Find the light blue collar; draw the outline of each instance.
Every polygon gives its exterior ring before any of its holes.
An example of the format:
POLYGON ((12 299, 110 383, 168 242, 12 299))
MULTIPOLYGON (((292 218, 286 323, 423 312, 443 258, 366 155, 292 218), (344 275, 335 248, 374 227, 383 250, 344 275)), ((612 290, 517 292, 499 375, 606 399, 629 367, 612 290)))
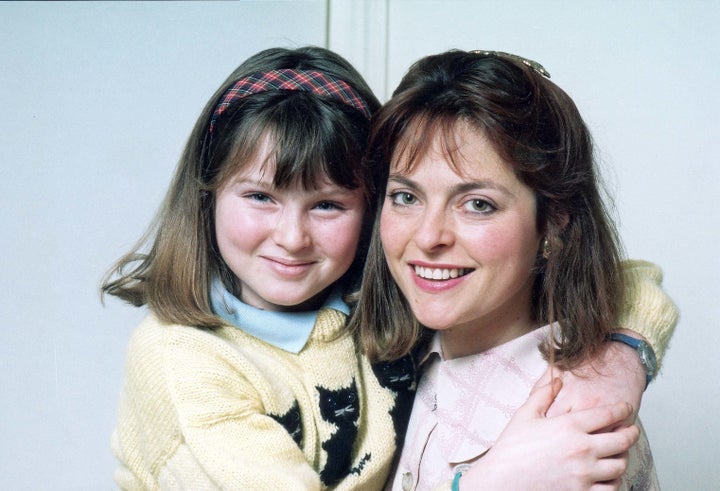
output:
MULTIPOLYGON (((215 280, 212 285, 210 296, 211 304, 214 312, 228 323, 257 338, 288 352, 297 353, 305 346, 314 326, 319 311, 295 312, 281 312, 261 310, 244 303, 229 292, 219 280, 215 280)), ((321 308, 331 308, 349 315, 349 309, 346 303, 342 300, 340 292, 335 289, 330 294, 321 308)))

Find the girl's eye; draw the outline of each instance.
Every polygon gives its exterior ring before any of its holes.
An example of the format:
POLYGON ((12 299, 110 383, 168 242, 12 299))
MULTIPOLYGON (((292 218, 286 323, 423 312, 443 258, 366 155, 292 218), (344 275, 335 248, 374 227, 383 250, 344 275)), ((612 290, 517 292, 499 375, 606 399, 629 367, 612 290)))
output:
POLYGON ((252 193, 247 195, 246 196, 246 197, 254 201, 261 202, 263 202, 262 203, 271 201, 271 198, 267 195, 263 193, 252 193))
POLYGON ((469 207, 471 211, 479 213, 490 213, 496 209, 492 204, 485 200, 481 199, 474 199, 467 202, 467 206, 469 207))
POLYGON ((413 194, 406 192, 392 192, 389 196, 393 204, 397 205, 401 205, 405 206, 414 204, 417 199, 413 194))
POLYGON ((332 202, 324 201, 319 203, 315 206, 315 207, 320 210, 321 210, 329 211, 334 210, 342 208, 337 204, 332 202))

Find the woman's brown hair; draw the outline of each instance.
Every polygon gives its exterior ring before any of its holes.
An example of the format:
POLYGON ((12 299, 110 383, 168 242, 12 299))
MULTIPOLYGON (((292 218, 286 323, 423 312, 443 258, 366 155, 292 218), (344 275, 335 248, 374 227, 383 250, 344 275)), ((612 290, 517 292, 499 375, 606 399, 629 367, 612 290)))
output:
POLYGON ((136 306, 147 305, 162 321, 200 327, 216 327, 222 323, 210 307, 209 292, 211 282, 218 277, 232 293, 238 291, 237 281, 218 253, 214 229, 215 192, 258 152, 258 144, 266 135, 273 143, 274 185, 281 189, 297 182, 310 189, 322 177, 327 176, 336 184, 352 189, 363 187, 366 191, 368 215, 355 262, 342 280, 348 288, 358 276, 364 260, 376 199, 367 185, 373 171, 361 165, 369 131, 369 121, 361 111, 330 97, 322 97, 306 91, 270 90, 234 101, 220 116, 212 116, 223 95, 239 80, 256 73, 284 69, 318 71, 344 81, 363 99, 372 114, 380 105, 362 77, 344 58, 323 48, 305 47, 297 49, 271 48, 252 56, 234 71, 207 102, 191 133, 162 206, 150 227, 135 247, 115 264, 102 283, 102 293, 116 296, 136 306))
MULTIPOLYGON (((449 154, 458 124, 467 124, 489 138, 498 153, 513 169, 519 179, 533 190, 536 198, 537 230, 548 239, 551 254, 546 258, 538 251, 532 310, 535 320, 547 323, 557 322, 556 346, 548 349, 555 362, 567 368, 584 359, 600 346, 615 325, 622 300, 622 284, 620 268, 620 247, 616 231, 603 203, 595 167, 591 136, 574 103, 565 92, 549 80, 546 72, 536 64, 504 53, 480 53, 454 50, 421 59, 412 66, 389 101, 375 114, 367 159, 380 171, 376 175, 379 216, 384 198, 390 163, 401 154, 411 165, 427 151, 435 136, 439 136, 449 154)), ((412 351, 429 331, 419 324, 390 274, 384 256, 376 220, 356 309, 349 326, 371 359, 382 360, 398 358, 412 351)))

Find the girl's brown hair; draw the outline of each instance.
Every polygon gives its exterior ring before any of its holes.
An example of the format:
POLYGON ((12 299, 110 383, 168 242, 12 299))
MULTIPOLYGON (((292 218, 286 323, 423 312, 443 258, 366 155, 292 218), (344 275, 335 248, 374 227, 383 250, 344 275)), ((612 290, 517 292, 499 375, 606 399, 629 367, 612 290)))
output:
MULTIPOLYGON (((550 253, 547 259, 538 251, 532 310, 536 321, 559 324, 555 347, 546 349, 560 366, 573 366, 596 350, 614 328, 622 300, 622 283, 620 269, 620 247, 616 231, 602 201, 594 161, 591 136, 574 103, 566 93, 549 80, 543 70, 512 56, 499 53, 479 53, 454 50, 421 59, 412 66, 387 104, 375 115, 367 159, 380 170, 376 176, 378 195, 378 218, 383 203, 390 162, 400 154, 412 164, 427 151, 435 136, 439 135, 449 153, 458 124, 468 124, 488 137, 498 153, 514 170, 518 178, 533 190, 536 198, 537 230, 548 239, 550 253)), ((412 351, 428 332, 414 317, 409 306, 393 280, 385 261, 376 220, 356 309, 350 327, 371 359, 382 360, 398 358, 412 351)))
POLYGON ((237 280, 219 255, 214 232, 215 192, 247 162, 253 158, 263 137, 268 136, 273 143, 274 185, 281 189, 297 182, 309 189, 325 175, 336 184, 352 189, 364 187, 368 203, 368 213, 357 259, 342 280, 347 288, 358 276, 364 260, 375 201, 369 182, 374 171, 361 165, 369 130, 369 121, 359 110, 330 97, 322 97, 306 91, 273 90, 255 94, 233 102, 213 123, 212 133, 208 129, 216 106, 228 89, 239 80, 256 73, 282 69, 314 70, 345 81, 366 103, 371 113, 377 110, 379 103, 362 77, 344 58, 323 48, 305 47, 297 49, 272 48, 254 55, 236 69, 218 89, 205 106, 191 133, 162 206, 148 230, 135 247, 115 264, 102 283, 102 293, 116 296, 136 306, 147 305, 162 321, 200 327, 217 327, 223 322, 213 313, 209 299, 209 289, 214 278, 220 278, 230 291, 238 292, 237 280))

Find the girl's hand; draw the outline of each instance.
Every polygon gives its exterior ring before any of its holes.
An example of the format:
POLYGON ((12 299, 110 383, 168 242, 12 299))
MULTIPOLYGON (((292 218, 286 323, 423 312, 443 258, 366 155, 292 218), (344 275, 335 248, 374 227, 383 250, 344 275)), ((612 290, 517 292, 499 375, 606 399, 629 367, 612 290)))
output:
POLYGON ((619 488, 620 480, 627 466, 627 451, 638 439, 640 430, 635 426, 623 427, 611 432, 595 433, 603 428, 614 427, 632 415, 632 407, 625 403, 620 403, 572 412, 549 418, 546 413, 563 384, 559 379, 555 379, 549 384, 534 388, 527 401, 515 414, 493 447, 468 470, 463 475, 460 481, 460 490, 484 489, 545 490, 589 490, 598 491, 615 490, 619 488))

